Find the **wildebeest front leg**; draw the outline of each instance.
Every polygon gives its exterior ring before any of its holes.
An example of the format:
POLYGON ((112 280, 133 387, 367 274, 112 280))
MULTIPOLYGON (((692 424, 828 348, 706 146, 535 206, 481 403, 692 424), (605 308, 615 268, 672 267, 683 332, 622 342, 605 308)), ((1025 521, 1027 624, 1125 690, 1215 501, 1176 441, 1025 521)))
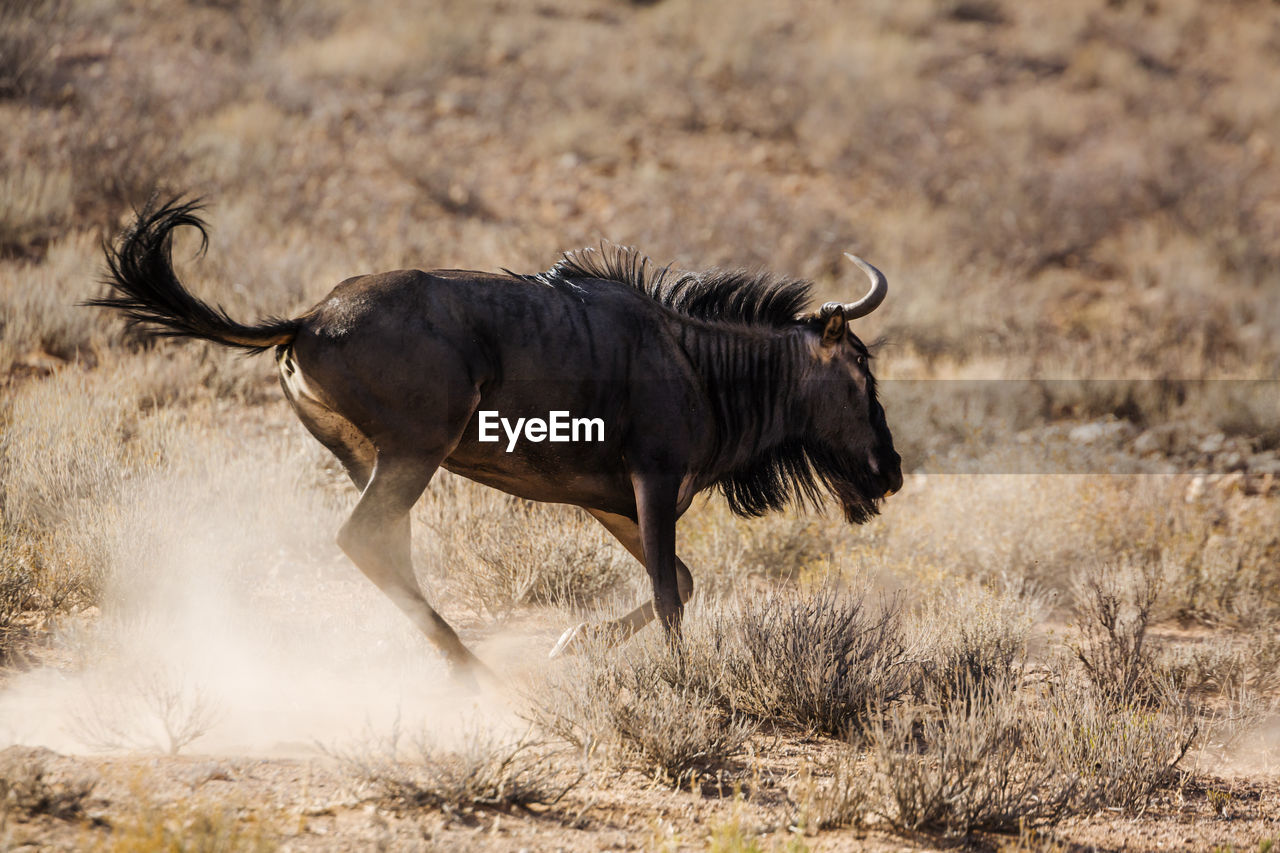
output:
POLYGON ((663 474, 633 473, 632 480, 635 491, 639 531, 645 566, 653 587, 655 613, 671 641, 678 640, 683 606, 679 596, 676 567, 675 538, 679 478, 663 474))
POLYGON ((338 544, 355 564, 411 619, 444 654, 453 669, 469 676, 488 671, 461 642, 453 628, 428 604, 417 583, 411 560, 410 510, 429 482, 436 468, 436 462, 415 457, 394 457, 379 454, 372 476, 351 516, 339 533, 338 544))
MULTIPOLYGON (((594 626, 584 622, 565 630, 549 655, 554 658, 564 655, 577 653, 588 635, 599 634, 608 638, 611 643, 622 642, 653 620, 655 615, 652 599, 638 606, 623 616, 594 626)), ((638 523, 630 518, 593 509, 585 510, 600 522, 643 566, 644 560, 638 523)), ((677 555, 675 560, 678 589, 681 603, 687 603, 692 594, 694 585, 692 575, 686 564, 677 555)))

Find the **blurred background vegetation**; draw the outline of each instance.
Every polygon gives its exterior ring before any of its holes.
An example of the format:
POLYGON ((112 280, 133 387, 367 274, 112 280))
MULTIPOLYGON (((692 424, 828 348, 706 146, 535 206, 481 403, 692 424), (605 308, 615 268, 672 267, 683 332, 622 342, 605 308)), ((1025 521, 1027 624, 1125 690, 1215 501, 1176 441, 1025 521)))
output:
POLYGON ((119 334, 70 304, 95 289, 97 243, 156 188, 195 192, 209 200, 215 240, 197 284, 233 312, 290 312, 306 307, 348 274, 397 266, 543 269, 563 250, 608 239, 638 246, 663 263, 765 267, 818 281, 822 295, 852 295, 862 284, 840 253, 855 250, 888 271, 895 293, 864 330, 895 344, 880 370, 890 376, 1274 377, 1280 364, 1280 174, 1274 167, 1280 108, 1273 85, 1280 60, 1280 22, 1272 2, 1238 2, 1212 7, 1189 0, 1103 0, 1050 4, 960 0, 623 3, 616 0, 373 2, 274 0, 10 0, 0 13, 1 243, 5 362, 99 358, 119 334))

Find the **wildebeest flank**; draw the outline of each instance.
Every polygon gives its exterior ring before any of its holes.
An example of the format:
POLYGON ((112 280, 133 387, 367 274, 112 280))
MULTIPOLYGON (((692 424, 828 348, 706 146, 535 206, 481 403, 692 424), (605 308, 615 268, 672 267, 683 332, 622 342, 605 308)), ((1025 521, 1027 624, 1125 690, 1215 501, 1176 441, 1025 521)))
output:
MULTIPOLYGON (((195 203, 178 200, 147 207, 107 253, 109 294, 90 303, 119 309, 160 335, 197 337, 256 352, 274 347, 285 394, 306 428, 339 459, 362 495, 337 539, 344 552, 438 645, 454 668, 483 668, 426 600, 415 579, 410 552, 410 511, 439 467, 527 499, 574 504, 598 519, 647 569, 654 600, 602 628, 625 637, 658 615, 668 631, 676 633, 693 578, 676 553, 676 522, 700 491, 718 488, 738 514, 755 516, 794 502, 817 504, 826 493, 838 499, 848 521, 859 524, 876 514, 878 501, 901 487, 900 462, 876 394, 866 347, 846 326, 881 303, 888 285, 878 270, 851 256, 873 284, 862 300, 808 310, 810 283, 741 272, 654 273, 640 254, 624 247, 577 251, 539 275, 448 270, 403 270, 349 278, 303 316, 244 325, 191 295, 176 277, 171 258, 171 234, 182 225, 205 231, 195 203), (512 419, 558 411, 605 422, 603 440, 586 443, 520 442, 509 452, 504 442, 480 442, 477 412, 490 410, 512 419)), ((552 653, 573 649, 583 635, 583 625, 567 631, 552 653)))

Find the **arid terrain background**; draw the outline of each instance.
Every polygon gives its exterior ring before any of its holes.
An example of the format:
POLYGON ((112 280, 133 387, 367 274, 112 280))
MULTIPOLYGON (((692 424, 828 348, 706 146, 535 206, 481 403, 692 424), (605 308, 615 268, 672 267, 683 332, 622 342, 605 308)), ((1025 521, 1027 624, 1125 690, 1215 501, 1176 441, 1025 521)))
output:
POLYGON ((1269 850, 1280 841, 1280 169, 1280 8, 1274 2, 923 0, 729 2, 294 0, 2 0, 0 33, 0 847, 72 850, 914 850, 963 845, 992 850, 1269 850), (440 472, 415 514, 415 560, 434 601, 506 683, 476 695, 452 686, 436 653, 342 555, 332 538, 357 496, 337 466, 287 411, 269 357, 246 358, 194 342, 153 342, 79 301, 101 294, 102 246, 155 191, 202 195, 212 233, 206 256, 186 234, 174 256, 191 289, 240 320, 302 312, 348 275, 400 267, 543 270, 564 250, 615 240, 679 267, 750 266, 814 280, 819 298, 855 298, 866 282, 840 255, 853 250, 888 273, 889 301, 854 330, 878 346, 875 367, 908 480, 875 521, 851 530, 834 514, 735 519, 718 498, 697 503, 681 523, 679 547, 698 584, 679 657, 650 629, 624 647, 549 663, 545 655, 565 626, 625 610, 647 593, 643 570, 582 513, 528 504, 440 472))

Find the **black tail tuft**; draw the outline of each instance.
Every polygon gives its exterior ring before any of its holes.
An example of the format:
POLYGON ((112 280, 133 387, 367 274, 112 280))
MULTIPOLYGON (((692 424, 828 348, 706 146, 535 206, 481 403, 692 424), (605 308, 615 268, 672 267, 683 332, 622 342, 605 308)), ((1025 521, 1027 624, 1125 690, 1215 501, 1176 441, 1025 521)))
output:
POLYGON ((185 201, 176 197, 165 203, 149 202, 138 214, 135 223, 118 238, 114 245, 103 244, 108 267, 104 281, 111 289, 110 295, 85 301, 86 305, 112 308, 122 311, 132 323, 148 325, 150 334, 173 337, 196 337, 255 352, 292 341, 299 327, 298 321, 271 318, 250 327, 232 320, 220 306, 211 306, 192 295, 178 279, 172 264, 171 233, 180 226, 189 226, 198 230, 202 239, 201 254, 208 246, 205 224, 198 214, 201 208, 198 200, 185 201))

